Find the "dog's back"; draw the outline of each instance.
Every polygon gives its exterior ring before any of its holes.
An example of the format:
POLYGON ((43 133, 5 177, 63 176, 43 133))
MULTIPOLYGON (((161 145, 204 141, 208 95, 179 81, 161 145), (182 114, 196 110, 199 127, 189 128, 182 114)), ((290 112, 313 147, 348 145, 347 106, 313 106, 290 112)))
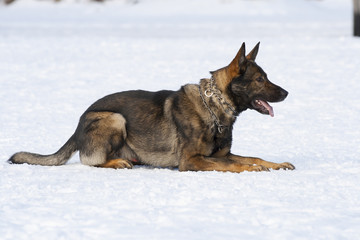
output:
POLYGON ((174 142, 176 138, 176 132, 174 127, 171 122, 171 114, 168 110, 172 107, 174 97, 177 97, 178 91, 170 91, 166 90, 154 92, 139 90, 111 94, 100 99, 90 106, 81 117, 77 128, 74 134, 62 148, 54 154, 44 155, 26 152, 20 152, 13 155, 8 161, 12 163, 25 163, 41 165, 60 165, 65 164, 72 155, 78 150, 80 150, 80 158, 83 163, 89 165, 101 165, 109 158, 116 158, 129 159, 136 163, 140 163, 165 167, 177 167, 178 163, 174 149, 174 142), (117 150, 106 152, 108 147, 108 145, 117 150))

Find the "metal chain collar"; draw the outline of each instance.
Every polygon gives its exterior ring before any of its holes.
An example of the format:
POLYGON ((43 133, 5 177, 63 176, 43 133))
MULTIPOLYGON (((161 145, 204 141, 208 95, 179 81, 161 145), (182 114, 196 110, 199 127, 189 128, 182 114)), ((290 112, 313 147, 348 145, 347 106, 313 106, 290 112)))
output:
POLYGON ((222 93, 216 86, 215 81, 213 77, 211 77, 210 82, 210 87, 206 89, 204 93, 206 97, 210 97, 215 96, 218 100, 221 106, 225 112, 233 117, 236 117, 238 114, 234 107, 229 103, 226 101, 222 95, 222 93), (225 104, 227 107, 226 109, 224 106, 225 104), (232 113, 229 112, 231 111, 232 113))
MULTIPOLYGON (((224 111, 226 113, 232 116, 232 118, 236 118, 238 114, 232 105, 225 100, 222 96, 220 90, 216 88, 215 81, 213 77, 211 77, 210 82, 210 87, 208 88, 204 91, 204 95, 209 98, 213 96, 215 96, 218 100, 224 111), (224 106, 225 104, 228 108, 226 110, 224 106), (229 113, 229 108, 232 112, 233 113, 229 113)), ((225 127, 227 126, 221 125, 220 121, 216 115, 211 109, 207 103, 205 99, 201 90, 200 83, 199 85, 199 92, 203 102, 205 106, 208 110, 216 125, 219 133, 222 133, 225 127)))
MULTIPOLYGON (((215 114, 210 108, 206 102, 204 98, 203 93, 202 93, 200 85, 198 86, 199 90, 200 96, 201 97, 203 102, 205 106, 208 110, 209 111, 211 116, 217 127, 218 132, 221 133, 223 132, 224 127, 220 122, 219 120, 215 114)), ((206 95, 206 89, 204 93, 208 98, 208 95, 206 95)), ((212 96, 211 94, 210 98, 212 96)))

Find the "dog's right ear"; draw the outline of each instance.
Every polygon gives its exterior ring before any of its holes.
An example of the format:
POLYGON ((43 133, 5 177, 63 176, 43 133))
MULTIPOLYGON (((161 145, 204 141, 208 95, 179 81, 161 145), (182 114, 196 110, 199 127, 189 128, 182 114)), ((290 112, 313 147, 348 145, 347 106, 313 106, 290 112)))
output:
POLYGON ((245 52, 245 42, 243 42, 241 47, 237 55, 238 61, 238 65, 240 66, 244 63, 246 59, 245 54, 246 50, 245 52))
POLYGON ((237 54, 230 64, 229 63, 229 67, 237 72, 240 72, 240 70, 245 62, 246 62, 245 49, 245 42, 243 42, 241 47, 237 54))
POLYGON ((240 67, 245 61, 246 60, 245 51, 246 53, 245 46, 245 42, 243 42, 241 47, 236 56, 234 60, 237 61, 237 65, 240 67))

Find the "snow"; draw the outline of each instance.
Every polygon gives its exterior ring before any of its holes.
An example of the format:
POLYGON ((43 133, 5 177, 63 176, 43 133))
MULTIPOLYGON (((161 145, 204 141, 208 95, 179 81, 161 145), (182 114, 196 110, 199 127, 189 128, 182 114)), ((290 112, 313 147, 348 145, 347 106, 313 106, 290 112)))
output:
POLYGON ((360 90, 360 40, 352 37, 352 14, 351 1, 331 0, 318 1, 292 0, 247 1, 235 0, 172 0, 139 0, 136 5, 128 1, 110 1, 103 4, 69 0, 59 3, 40 1, 20 0, 9 6, 0 6, 0 184, 0 239, 357 239, 360 233, 360 184, 360 104, 358 94, 360 90), (41 153, 55 152, 73 133, 80 115, 92 102, 109 93, 131 89, 177 89, 185 83, 197 83, 201 78, 210 76, 208 72, 224 66, 232 60, 244 40, 248 51, 261 40, 257 62, 263 67, 272 81, 290 92, 285 102, 273 104, 275 117, 264 116, 250 110, 241 114, 235 126, 233 152, 238 154, 261 157, 274 162, 292 162, 296 167, 295 171, 245 172, 240 174, 213 172, 180 172, 176 170, 141 167, 129 170, 100 169, 81 165, 77 154, 65 166, 51 167, 6 164, 6 160, 15 152, 23 150, 41 153))

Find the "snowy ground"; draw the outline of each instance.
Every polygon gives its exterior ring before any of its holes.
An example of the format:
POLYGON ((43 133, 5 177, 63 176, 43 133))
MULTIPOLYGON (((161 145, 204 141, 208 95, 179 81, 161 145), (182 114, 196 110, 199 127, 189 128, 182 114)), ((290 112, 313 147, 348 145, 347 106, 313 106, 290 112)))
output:
POLYGON ((269 239, 357 239, 360 234, 360 99, 360 39, 351 37, 351 1, 333 0, 316 1, 294 0, 245 1, 205 0, 140 0, 136 6, 119 0, 102 4, 68 1, 57 4, 41 1, 19 0, 9 7, 0 6, 0 239, 269 239), (261 40, 257 62, 267 71, 269 78, 289 91, 289 97, 282 103, 274 104, 275 119, 249 110, 240 116, 235 127, 233 152, 279 162, 289 161, 297 167, 296 171, 277 171, 258 173, 179 172, 175 170, 140 167, 130 170, 99 169, 81 165, 76 154, 67 165, 59 167, 46 167, 23 165, 10 165, 5 162, 12 153, 22 150, 43 153, 55 152, 74 131, 80 114, 95 100, 109 93, 131 89, 177 89, 185 83, 197 83, 200 78, 209 76, 208 71, 223 67, 231 61, 244 40, 248 50, 261 40))

